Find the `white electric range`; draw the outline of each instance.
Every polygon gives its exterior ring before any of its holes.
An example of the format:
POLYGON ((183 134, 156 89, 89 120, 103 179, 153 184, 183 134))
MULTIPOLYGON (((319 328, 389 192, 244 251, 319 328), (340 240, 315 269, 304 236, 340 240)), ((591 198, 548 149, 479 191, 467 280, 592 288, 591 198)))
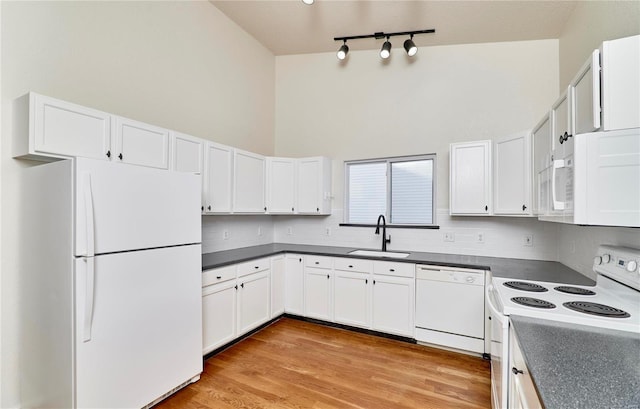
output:
POLYGON ((494 408, 507 407, 508 389, 509 314, 617 330, 640 333, 640 249, 635 249, 602 245, 599 248, 593 264, 593 270, 597 274, 595 286, 564 285, 556 283, 500 278, 494 278, 486 290, 486 299, 491 318, 491 351, 492 403, 494 408))

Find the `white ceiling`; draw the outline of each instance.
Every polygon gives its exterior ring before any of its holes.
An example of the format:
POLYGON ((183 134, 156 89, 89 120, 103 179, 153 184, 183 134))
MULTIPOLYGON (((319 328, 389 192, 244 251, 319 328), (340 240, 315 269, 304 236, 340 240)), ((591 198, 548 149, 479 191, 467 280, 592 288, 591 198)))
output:
MULTIPOLYGON (((316 0, 313 5, 307 6, 300 0, 209 0, 219 9, 276 55, 299 54, 336 51, 341 43, 333 41, 333 37, 370 34, 377 32, 397 32, 435 28, 437 33, 414 36, 414 41, 419 46, 531 40, 558 38, 577 3, 573 1, 464 1, 340 0, 316 0)), ((361 39, 348 41, 350 50, 374 49, 380 48, 383 40, 361 39)), ((402 37, 391 38, 394 47, 401 47, 403 41, 402 37)))

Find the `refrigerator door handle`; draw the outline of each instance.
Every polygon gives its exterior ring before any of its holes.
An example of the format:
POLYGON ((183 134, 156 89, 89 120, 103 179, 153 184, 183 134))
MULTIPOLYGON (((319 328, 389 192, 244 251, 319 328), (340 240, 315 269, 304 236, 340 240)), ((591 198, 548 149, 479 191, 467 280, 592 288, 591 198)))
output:
POLYGON ((92 256, 84 259, 87 266, 86 273, 85 298, 83 332, 83 342, 87 342, 91 340, 92 321, 94 305, 94 298, 95 264, 95 260, 92 256))
POLYGON ((85 208, 85 217, 86 239, 86 256, 90 257, 94 256, 95 246, 94 239, 95 235, 94 224, 94 210, 92 194, 91 179, 91 173, 85 173, 83 181, 83 197, 85 208))

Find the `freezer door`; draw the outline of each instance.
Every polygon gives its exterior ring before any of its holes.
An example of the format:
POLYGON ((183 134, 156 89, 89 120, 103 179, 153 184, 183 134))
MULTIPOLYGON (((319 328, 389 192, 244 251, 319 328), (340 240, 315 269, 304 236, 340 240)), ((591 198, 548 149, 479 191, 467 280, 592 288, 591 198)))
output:
POLYGON ((76 408, 140 408, 202 372, 201 300, 201 245, 192 245, 123 253, 76 259, 75 279, 76 319, 76 408))
POLYGON ((148 168, 138 166, 87 159, 79 158, 75 159, 75 238, 75 256, 87 256, 132 250, 144 249, 201 242, 201 184, 199 175, 148 168))

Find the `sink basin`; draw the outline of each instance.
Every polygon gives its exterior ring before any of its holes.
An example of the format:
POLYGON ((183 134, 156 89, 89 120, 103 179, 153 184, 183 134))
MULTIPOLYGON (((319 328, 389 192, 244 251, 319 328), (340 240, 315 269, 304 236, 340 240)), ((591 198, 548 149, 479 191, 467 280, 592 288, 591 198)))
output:
POLYGON ((389 252, 378 251, 368 250, 356 250, 349 253, 350 255, 361 256, 379 257, 386 258, 405 258, 411 253, 389 252))

